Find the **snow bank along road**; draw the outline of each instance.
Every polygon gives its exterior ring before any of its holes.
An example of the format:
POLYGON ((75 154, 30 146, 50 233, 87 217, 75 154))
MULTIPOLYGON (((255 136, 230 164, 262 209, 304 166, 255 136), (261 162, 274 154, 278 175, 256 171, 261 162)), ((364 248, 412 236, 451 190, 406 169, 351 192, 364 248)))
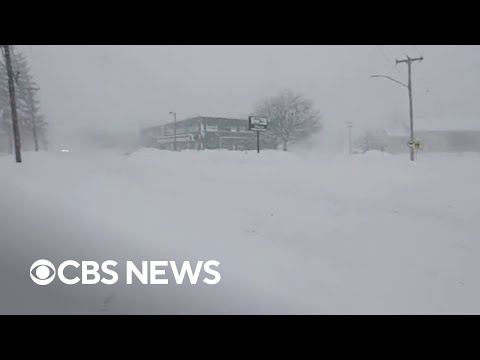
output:
POLYGON ((9 155, 0 158, 0 313, 104 313, 257 314, 261 313, 314 314, 449 314, 480 313, 480 220, 480 155, 422 155, 417 163, 410 163, 406 157, 371 153, 351 157, 315 154, 216 152, 189 151, 178 153, 142 150, 130 155, 109 152, 24 154, 24 163, 18 166, 9 155), (39 259, 47 259, 57 264, 65 260, 127 261, 158 260, 216 260, 220 262, 221 284, 214 286, 202 284, 189 286, 117 285, 68 286, 56 281, 48 286, 36 286, 29 277, 30 264, 39 259))

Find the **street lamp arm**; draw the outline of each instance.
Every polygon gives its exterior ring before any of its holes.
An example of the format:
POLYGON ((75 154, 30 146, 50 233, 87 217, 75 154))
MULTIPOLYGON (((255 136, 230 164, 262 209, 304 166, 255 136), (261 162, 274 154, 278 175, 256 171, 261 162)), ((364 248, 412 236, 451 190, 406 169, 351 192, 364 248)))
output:
POLYGON ((405 87, 408 88, 408 85, 405 84, 395 79, 388 76, 382 75, 373 75, 370 77, 375 78, 384 78, 388 79, 405 87))

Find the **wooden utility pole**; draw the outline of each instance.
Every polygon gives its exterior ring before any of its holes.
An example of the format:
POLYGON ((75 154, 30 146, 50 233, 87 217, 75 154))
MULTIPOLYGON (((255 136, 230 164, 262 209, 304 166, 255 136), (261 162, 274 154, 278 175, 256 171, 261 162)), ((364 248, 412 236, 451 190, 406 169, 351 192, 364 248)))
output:
POLYGON ((415 161, 415 144, 414 125, 413 104, 412 81, 412 73, 411 66, 414 62, 423 60, 423 57, 417 58, 411 58, 407 56, 407 60, 396 60, 397 65, 401 63, 406 63, 408 67, 408 85, 407 85, 409 92, 410 116, 410 144, 409 142, 410 150, 410 155, 411 161, 415 161))
POLYGON ((385 78, 390 80, 394 82, 407 88, 409 93, 410 113, 410 139, 409 143, 410 151, 410 157, 411 161, 415 161, 415 143, 416 145, 414 130, 413 102, 412 79, 412 75, 411 66, 413 62, 425 60, 423 57, 417 58, 411 58, 407 56, 407 60, 396 60, 397 65, 401 63, 406 63, 408 66, 408 84, 405 84, 399 81, 388 76, 382 75, 372 75, 373 78, 385 78))
POLYGON ((13 72, 11 61, 11 52, 10 45, 2 45, 4 49, 5 59, 6 66, 7 70, 9 89, 11 111, 13 134, 15 151, 16 163, 22 163, 21 152, 21 147, 19 126, 18 122, 16 102, 15 91, 15 78, 13 72))

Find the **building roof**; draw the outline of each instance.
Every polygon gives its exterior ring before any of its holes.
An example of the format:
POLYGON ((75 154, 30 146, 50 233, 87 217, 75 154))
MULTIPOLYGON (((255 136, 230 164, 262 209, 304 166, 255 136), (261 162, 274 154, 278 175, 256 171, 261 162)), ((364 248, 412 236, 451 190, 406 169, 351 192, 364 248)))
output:
MULTIPOLYGON (((181 120, 177 120, 177 124, 179 124, 190 121, 194 120, 205 119, 230 121, 234 120, 235 121, 243 121, 248 122, 248 120, 246 119, 231 118, 217 117, 200 116, 196 116, 196 117, 189 118, 181 120)), ((143 130, 145 131, 157 129, 161 128, 165 126, 175 124, 173 123, 175 122, 171 121, 170 122, 159 125, 152 126, 144 128, 143 130)))
MULTIPOLYGON (((480 119, 451 119, 453 120, 420 118, 419 119, 415 119, 414 128, 416 132, 434 132, 475 131, 475 132, 480 131, 480 119)), ((409 136, 409 124, 397 124, 386 128, 385 130, 389 136, 409 136)))
POLYGON ((449 120, 423 119, 417 119, 415 127, 418 131, 480 131, 480 118, 478 119, 453 119, 449 120))
MULTIPOLYGON (((242 121, 246 122, 249 121, 245 119, 225 118, 219 117, 215 117, 197 116, 199 117, 195 117, 182 120, 177 120, 177 125, 180 124, 191 121, 195 120, 206 119, 212 120, 227 121, 242 121)), ((174 122, 172 121, 163 125, 165 126, 169 126, 174 124, 174 122)))

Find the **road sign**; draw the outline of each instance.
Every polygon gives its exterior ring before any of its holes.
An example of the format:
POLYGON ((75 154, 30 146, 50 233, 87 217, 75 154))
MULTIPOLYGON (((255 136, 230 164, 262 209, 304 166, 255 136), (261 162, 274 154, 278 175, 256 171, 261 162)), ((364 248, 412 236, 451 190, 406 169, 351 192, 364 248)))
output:
POLYGON ((266 117, 258 116, 250 116, 249 119, 249 130, 252 131, 256 131, 257 133, 257 152, 260 153, 260 132, 268 130, 268 120, 266 117))
POLYGON ((419 141, 409 141, 407 144, 409 148, 413 148, 417 149, 417 150, 422 148, 422 143, 419 141))
POLYGON ((249 130, 252 131, 264 131, 268 130, 268 120, 266 117, 256 116, 250 116, 249 119, 249 130))

